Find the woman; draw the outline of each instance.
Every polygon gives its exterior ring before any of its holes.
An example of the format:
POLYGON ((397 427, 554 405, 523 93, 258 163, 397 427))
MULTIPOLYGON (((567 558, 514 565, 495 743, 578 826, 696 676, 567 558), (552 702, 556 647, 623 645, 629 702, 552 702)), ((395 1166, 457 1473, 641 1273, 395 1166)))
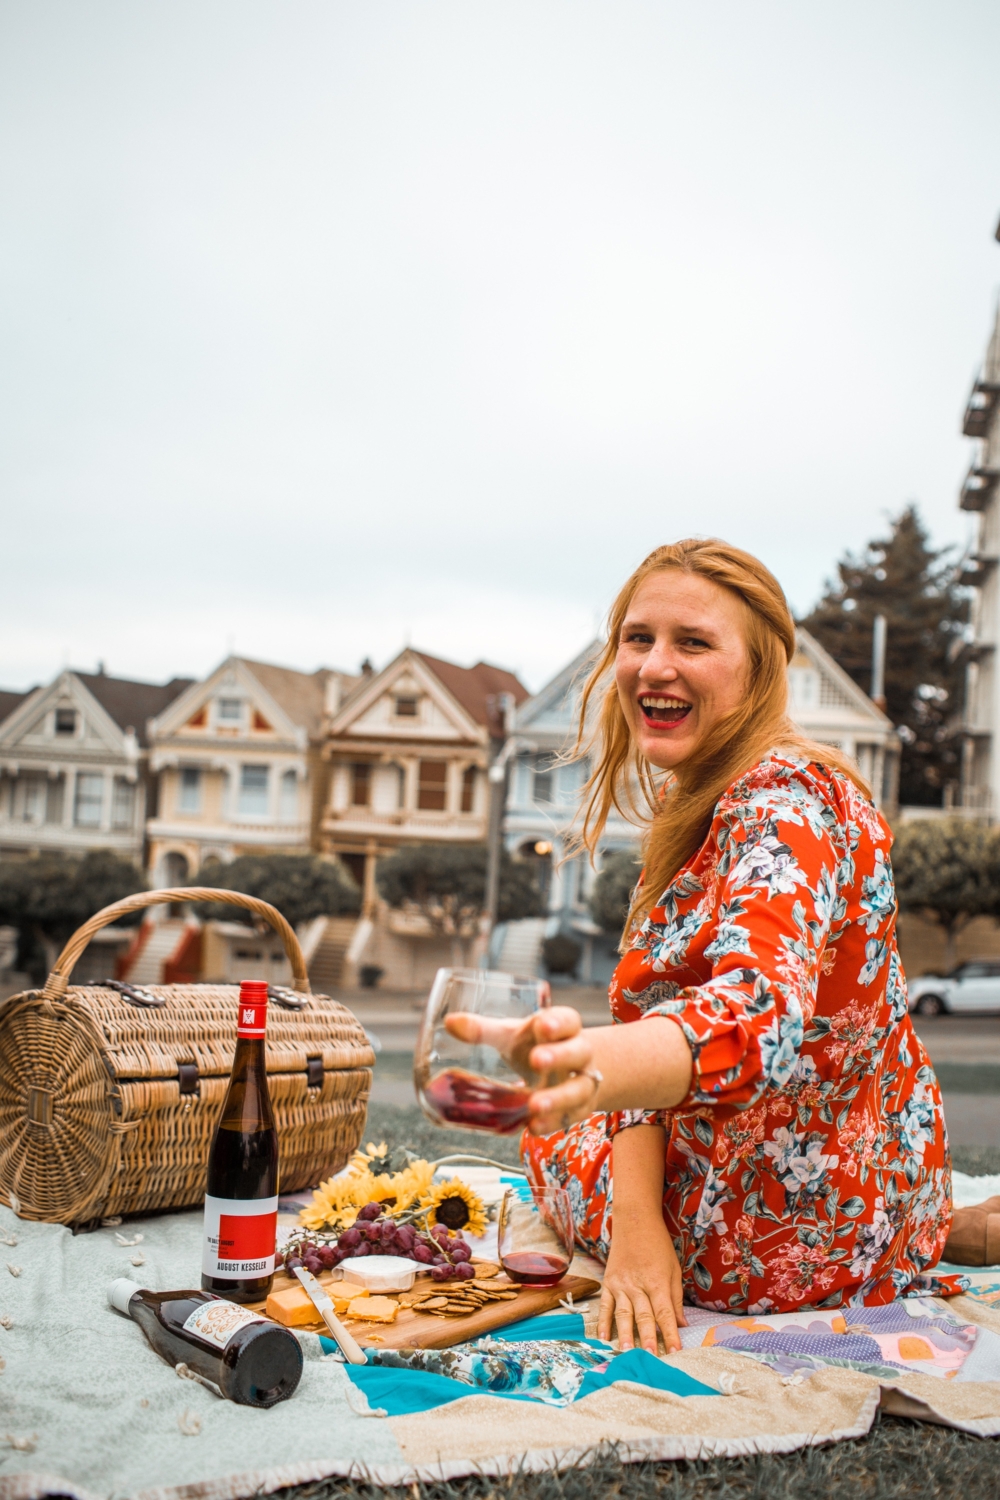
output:
POLYGON ((911 1024, 897 950, 889 833, 855 764, 832 748, 807 742, 786 716, 787 667, 795 648, 794 625, 779 584, 756 558, 718 541, 687 541, 655 550, 626 583, 612 609, 608 642, 583 693, 580 742, 590 697, 614 671, 600 711, 584 827, 584 842, 594 851, 610 810, 645 792, 650 814, 643 876, 635 893, 609 998, 615 1025, 583 1031, 576 1011, 557 1007, 522 1026, 462 1017, 451 1028, 468 1039, 488 1038, 550 1080, 533 1095, 523 1151, 532 1178, 569 1189, 579 1243, 606 1262, 599 1332, 609 1338, 614 1318, 622 1347, 656 1348, 657 1327, 668 1349, 678 1347, 684 1298, 707 1308, 750 1313, 889 1301, 915 1287, 940 1257, 951 1219, 950 1163, 938 1082, 911 1024))

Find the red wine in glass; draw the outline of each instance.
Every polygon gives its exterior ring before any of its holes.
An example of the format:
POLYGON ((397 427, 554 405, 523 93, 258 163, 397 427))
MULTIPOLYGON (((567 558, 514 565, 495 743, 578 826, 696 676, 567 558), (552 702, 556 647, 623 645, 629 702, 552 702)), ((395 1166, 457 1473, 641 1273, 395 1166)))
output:
POLYGON ((570 1260, 553 1254, 535 1251, 516 1251, 500 1257, 503 1270, 512 1281, 541 1288, 552 1287, 562 1280, 568 1272, 570 1260))
POLYGON ((422 1091, 425 1103, 442 1121, 452 1125, 509 1135, 524 1126, 528 1119, 528 1101, 532 1091, 525 1085, 508 1084, 457 1068, 448 1068, 438 1074, 425 1085, 422 1091))

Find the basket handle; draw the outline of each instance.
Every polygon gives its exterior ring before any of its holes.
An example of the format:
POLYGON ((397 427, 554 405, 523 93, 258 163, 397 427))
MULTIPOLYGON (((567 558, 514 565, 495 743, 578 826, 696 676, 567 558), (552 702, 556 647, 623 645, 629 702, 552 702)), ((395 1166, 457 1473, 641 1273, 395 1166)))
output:
POLYGON ((104 907, 76 930, 63 949, 49 975, 42 993, 43 999, 52 1000, 60 998, 65 994, 73 968, 94 934, 112 923, 119 917, 155 905, 197 901, 228 903, 242 907, 265 919, 280 935, 292 969, 294 990, 309 995, 310 986, 304 957, 294 930, 277 909, 261 899, 236 891, 197 887, 184 887, 140 892, 104 907))

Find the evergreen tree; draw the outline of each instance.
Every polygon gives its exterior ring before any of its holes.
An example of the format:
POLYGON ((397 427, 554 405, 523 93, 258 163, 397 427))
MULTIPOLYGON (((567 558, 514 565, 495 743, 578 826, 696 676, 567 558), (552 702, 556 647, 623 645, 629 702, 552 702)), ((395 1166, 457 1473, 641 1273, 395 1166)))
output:
POLYGON ((900 802, 915 805, 941 805, 945 783, 959 780, 961 744, 954 725, 962 704, 963 666, 956 654, 969 613, 968 591, 959 582, 959 569, 949 549, 933 550, 915 506, 911 505, 892 521, 889 536, 872 541, 861 555, 847 553, 838 564, 838 575, 802 624, 866 692, 870 691, 873 620, 880 612, 888 620, 885 684, 886 710, 901 736, 900 802))

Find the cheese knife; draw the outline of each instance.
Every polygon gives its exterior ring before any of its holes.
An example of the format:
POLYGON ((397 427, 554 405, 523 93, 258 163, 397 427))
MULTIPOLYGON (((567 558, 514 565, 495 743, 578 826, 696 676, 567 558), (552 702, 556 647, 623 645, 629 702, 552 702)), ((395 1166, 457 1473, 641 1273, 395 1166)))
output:
POLYGON ((353 1337, 344 1327, 336 1316, 331 1299, 312 1273, 301 1266, 296 1266, 294 1273, 348 1362, 357 1365, 367 1364, 365 1353, 353 1337))

